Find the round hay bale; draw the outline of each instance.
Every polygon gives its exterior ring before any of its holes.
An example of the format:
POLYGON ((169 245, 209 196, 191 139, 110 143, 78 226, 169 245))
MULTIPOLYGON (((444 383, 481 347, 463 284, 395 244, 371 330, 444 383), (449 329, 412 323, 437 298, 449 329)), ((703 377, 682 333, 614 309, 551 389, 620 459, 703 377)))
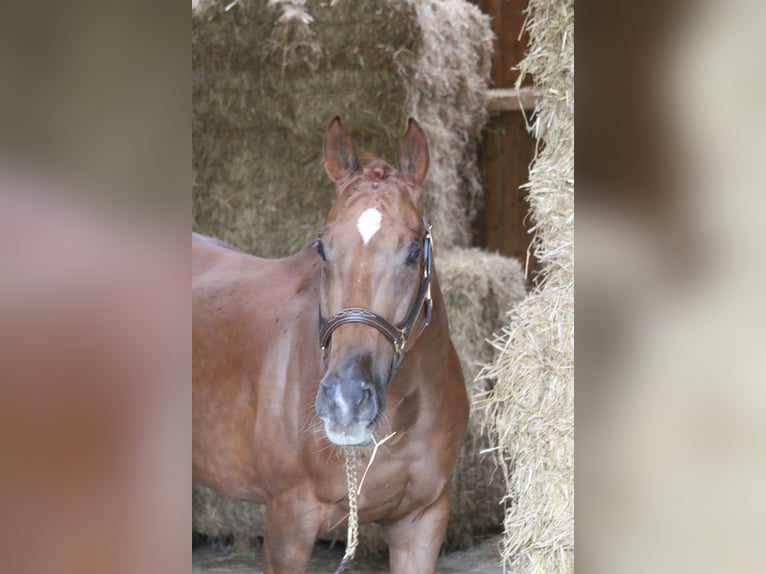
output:
POLYGON ((359 148, 391 160, 409 115, 417 117, 429 136, 431 166, 425 195, 430 221, 442 230, 440 240, 443 247, 469 245, 472 219, 482 192, 475 163, 476 145, 486 117, 485 91, 488 84, 492 37, 488 17, 464 0, 364 0, 329 2, 318 0, 272 0, 268 3, 242 0, 227 11, 223 2, 200 2, 192 12, 193 123, 193 230, 215 236, 258 256, 285 256, 299 249, 315 236, 333 199, 333 186, 322 169, 321 152, 323 131, 331 118, 340 114, 359 148))
POLYGON ((572 0, 529 0, 530 12, 525 26, 530 36, 529 52, 520 65, 519 81, 529 73, 543 92, 531 129, 542 142, 530 171, 529 200, 535 231, 533 248, 542 266, 540 285, 509 314, 507 325, 497 334, 494 343, 499 352, 493 365, 479 375, 497 380, 486 398, 486 423, 507 483, 504 542, 502 552, 504 566, 518 574, 537 572, 572 572, 574 567, 574 164, 574 5, 572 0))

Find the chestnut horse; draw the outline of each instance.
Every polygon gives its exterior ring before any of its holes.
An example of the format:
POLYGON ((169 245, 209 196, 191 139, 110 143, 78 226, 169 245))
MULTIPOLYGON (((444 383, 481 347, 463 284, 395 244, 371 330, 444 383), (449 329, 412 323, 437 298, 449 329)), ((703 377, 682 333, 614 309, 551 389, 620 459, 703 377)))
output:
POLYGON ((429 165, 428 142, 419 124, 411 119, 399 146, 397 169, 378 159, 361 169, 350 138, 336 117, 324 133, 324 167, 337 186, 337 198, 317 239, 293 256, 274 260, 256 258, 211 238, 192 237, 193 343, 193 477, 197 481, 224 494, 267 505, 263 562, 264 574, 305 572, 317 537, 345 521, 349 512, 342 446, 357 446, 358 469, 365 469, 372 453, 371 440, 396 433, 377 453, 366 477, 358 503, 360 523, 377 522, 387 535, 392 573, 433 573, 449 516, 449 481, 466 430, 469 406, 459 362, 449 336, 447 316, 432 260, 430 232, 423 213, 423 183, 429 165))

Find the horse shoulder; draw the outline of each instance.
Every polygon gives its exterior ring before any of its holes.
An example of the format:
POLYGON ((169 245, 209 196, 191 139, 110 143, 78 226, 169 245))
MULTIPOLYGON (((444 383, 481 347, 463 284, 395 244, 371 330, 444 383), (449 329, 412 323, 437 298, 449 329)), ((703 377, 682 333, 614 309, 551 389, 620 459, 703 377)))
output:
POLYGON ((408 490, 408 498, 413 506, 428 506, 436 500, 448 485, 454 464, 464 441, 469 414, 469 404, 458 357, 450 341, 445 359, 430 363, 416 375, 419 379, 415 385, 420 389, 418 420, 409 432, 406 458, 410 460, 408 490))

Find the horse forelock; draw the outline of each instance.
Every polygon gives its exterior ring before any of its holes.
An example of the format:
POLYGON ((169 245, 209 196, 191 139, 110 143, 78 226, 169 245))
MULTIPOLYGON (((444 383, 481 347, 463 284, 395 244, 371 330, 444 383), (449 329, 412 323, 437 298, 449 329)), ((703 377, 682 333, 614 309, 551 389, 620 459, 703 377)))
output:
POLYGON ((375 159, 368 164, 362 171, 362 177, 374 180, 384 180, 399 173, 398 170, 383 160, 375 159))
POLYGON ((389 212, 397 213, 402 220, 412 220, 418 227, 423 207, 422 190, 403 176, 399 170, 383 160, 375 159, 341 185, 336 202, 328 215, 327 223, 331 222, 353 210, 355 206, 372 207, 382 206, 389 212), (404 212, 409 206, 411 209, 409 214, 404 212))

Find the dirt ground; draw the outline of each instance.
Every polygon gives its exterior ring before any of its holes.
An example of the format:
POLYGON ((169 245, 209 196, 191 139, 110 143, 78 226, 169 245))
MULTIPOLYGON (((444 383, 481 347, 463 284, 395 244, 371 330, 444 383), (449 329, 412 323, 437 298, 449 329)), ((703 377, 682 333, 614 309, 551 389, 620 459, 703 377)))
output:
MULTIPOLYGON (((260 559, 256 552, 245 554, 214 544, 197 545, 193 551, 193 574, 238 574, 242 573, 261 574, 260 559)), ((501 540, 498 536, 489 538, 467 550, 449 553, 441 556, 436 569, 437 574, 502 574, 502 568, 499 564, 498 544, 501 540)), ((309 570, 310 574, 332 574, 340 563, 344 550, 342 545, 337 545, 332 549, 329 544, 318 543, 314 550, 309 570)), ((388 572, 388 566, 385 560, 358 559, 345 571, 349 574, 383 574, 388 572)))

